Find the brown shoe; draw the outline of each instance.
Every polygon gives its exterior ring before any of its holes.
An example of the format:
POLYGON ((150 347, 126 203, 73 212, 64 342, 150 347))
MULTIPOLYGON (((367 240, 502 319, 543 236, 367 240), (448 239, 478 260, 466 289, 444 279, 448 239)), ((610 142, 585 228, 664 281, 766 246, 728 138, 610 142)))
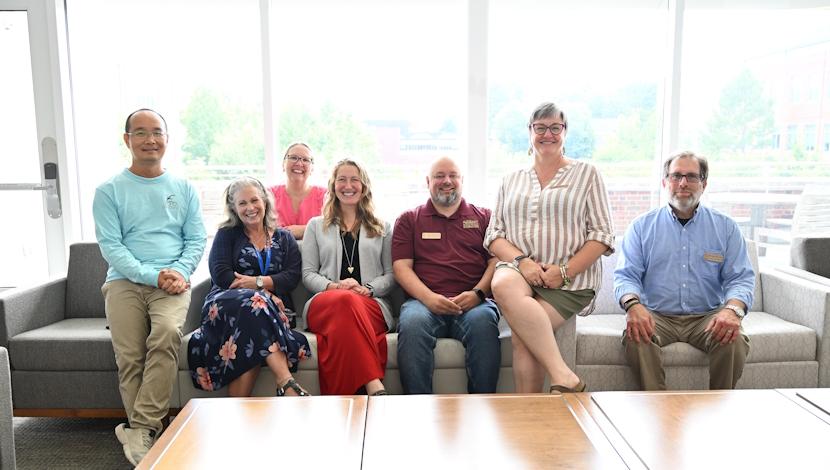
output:
POLYGON ((578 383, 575 387, 571 388, 561 385, 550 385, 550 393, 553 394, 560 393, 558 394, 565 393, 575 393, 584 392, 586 388, 586 384, 580 379, 578 383))

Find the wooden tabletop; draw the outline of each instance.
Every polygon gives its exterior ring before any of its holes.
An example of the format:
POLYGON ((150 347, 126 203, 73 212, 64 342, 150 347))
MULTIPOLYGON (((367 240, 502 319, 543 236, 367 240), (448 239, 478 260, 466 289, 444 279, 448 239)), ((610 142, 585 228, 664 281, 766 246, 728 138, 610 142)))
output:
POLYGON ((266 468, 307 469, 317 468, 360 469, 367 400, 365 396, 345 396, 341 397, 222 398, 192 399, 163 434, 137 468, 151 469, 266 468))
POLYGON ((507 469, 534 468, 625 468, 622 461, 584 410, 575 409, 561 396, 537 395, 489 395, 391 396, 374 398, 369 402, 363 460, 363 469, 458 469, 499 468, 507 469), (582 419, 587 419, 587 428, 583 426, 582 419))
POLYGON ((633 464, 634 457, 649 469, 776 468, 827 468, 830 442, 830 426, 790 398, 775 390, 741 390, 736 391, 668 392, 598 392, 578 397, 621 454, 627 464, 633 464), (624 450, 623 442, 628 446, 629 451, 624 450))

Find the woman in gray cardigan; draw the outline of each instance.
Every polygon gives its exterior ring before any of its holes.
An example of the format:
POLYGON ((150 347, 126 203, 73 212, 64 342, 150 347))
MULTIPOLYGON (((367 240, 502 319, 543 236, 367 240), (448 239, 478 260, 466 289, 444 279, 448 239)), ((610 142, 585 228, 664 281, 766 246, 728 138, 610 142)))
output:
POLYGON ((312 218, 307 225, 302 244, 302 268, 304 285, 314 296, 306 303, 303 314, 309 329, 317 336, 320 391, 324 395, 352 395, 362 388, 370 395, 386 395, 383 383, 387 354, 386 334, 393 325, 390 303, 386 298, 395 285, 391 257, 391 226, 375 217, 369 178, 364 169, 354 161, 346 159, 337 163, 330 179, 322 216, 312 218))

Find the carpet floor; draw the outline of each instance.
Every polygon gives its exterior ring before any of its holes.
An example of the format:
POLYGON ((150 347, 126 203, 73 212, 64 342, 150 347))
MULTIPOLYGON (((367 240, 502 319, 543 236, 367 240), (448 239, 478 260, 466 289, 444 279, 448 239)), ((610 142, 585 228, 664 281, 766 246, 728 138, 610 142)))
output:
POLYGON ((22 470, 65 469, 88 469, 93 470, 102 469, 128 469, 133 468, 123 455, 122 447, 115 437, 114 427, 124 420, 118 419, 50 418, 30 417, 17 417, 13 420, 17 469, 22 470))

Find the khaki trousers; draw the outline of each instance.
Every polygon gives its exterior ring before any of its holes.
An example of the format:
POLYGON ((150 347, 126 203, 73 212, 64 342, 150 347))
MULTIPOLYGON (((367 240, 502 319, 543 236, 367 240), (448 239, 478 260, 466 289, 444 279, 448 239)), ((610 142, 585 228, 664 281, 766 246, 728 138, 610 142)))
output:
POLYGON ((710 389, 733 389, 742 375, 746 357, 750 348, 750 341, 741 328, 741 336, 731 343, 723 345, 713 339, 709 332, 704 331, 710 320, 720 309, 705 314, 689 315, 663 315, 652 312, 655 322, 655 331, 649 343, 635 343, 627 338, 624 330, 622 339, 628 363, 640 381, 643 390, 666 390, 665 373, 662 362, 662 347, 677 342, 685 342, 707 353, 709 359, 710 389))
POLYGON ((102 286, 108 323, 110 328, 118 371, 120 392, 129 422, 130 427, 150 429, 158 433, 163 429, 162 420, 168 412, 170 399, 177 370, 178 351, 182 340, 182 329, 190 302, 191 290, 178 295, 171 295, 159 288, 138 284, 123 279, 107 282, 102 286))

